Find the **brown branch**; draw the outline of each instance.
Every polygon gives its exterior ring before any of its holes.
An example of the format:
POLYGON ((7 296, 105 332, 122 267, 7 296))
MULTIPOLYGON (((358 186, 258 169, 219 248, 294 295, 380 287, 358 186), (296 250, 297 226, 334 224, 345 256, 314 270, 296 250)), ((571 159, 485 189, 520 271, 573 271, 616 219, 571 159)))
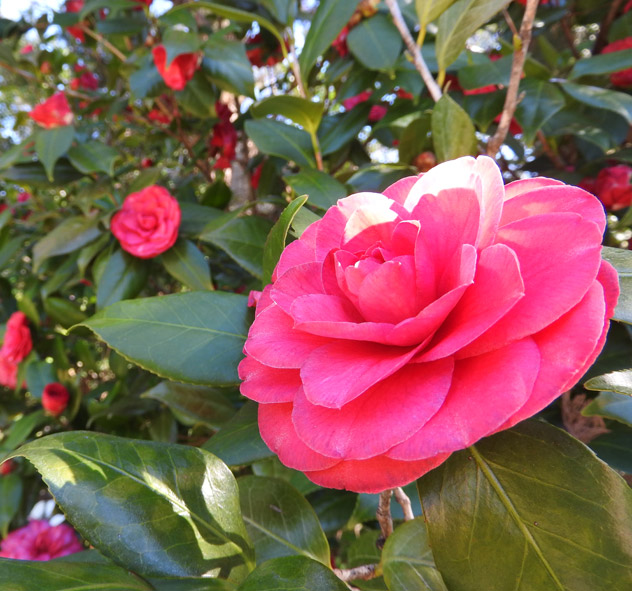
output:
POLYGON ((296 80, 297 85, 301 98, 308 98, 308 95, 302 79, 297 55, 294 46, 293 39, 290 37, 288 42, 290 51, 289 52, 289 59, 293 74, 296 80))
POLYGON ((612 0, 607 14, 603 22, 601 23, 599 33, 593 47, 592 54, 595 55, 600 53, 607 43, 608 35, 610 28, 618 13, 623 0, 612 0))
POLYGON ((562 31, 570 49, 575 59, 580 59, 581 55, 575 46, 575 42, 571 28, 569 15, 567 14, 562 18, 561 23, 562 31))
POLYGON ((37 80, 36 76, 27 71, 23 70, 19 68, 16 68, 4 62, 0 62, 0 67, 4 68, 10 72, 21 76, 29 80, 37 80))
POLYGON ((505 140, 518 103, 518 90, 532 34, 532 29, 538 5, 538 0, 527 0, 525 11, 518 38, 514 37, 514 53, 507 92, 499 124, 495 134, 489 141, 487 148, 487 155, 494 157, 505 140))
POLYGON ((123 62, 127 62, 127 57, 121 52, 108 40, 101 35, 95 32, 83 23, 78 23, 81 30, 91 37, 97 41, 101 43, 114 55, 123 62))
POLYGON ((376 513, 376 517, 381 529, 383 541, 386 540, 393 530, 393 524, 390 507, 391 499, 393 492, 392 488, 380 493, 380 494, 377 512, 376 513))
POLYGON ((545 154, 552 162, 556 169, 561 170, 565 168, 564 163, 560 157, 553 149, 550 145, 546 137, 542 131, 538 129, 537 133, 537 137, 541 144, 542 149, 545 154))
POLYGON ((442 95, 441 89, 433 77, 424 60, 419 47, 412 37, 404 20, 400 9, 397 0, 385 0, 390 11, 394 22, 405 44, 413 59, 413 62, 434 101, 438 101, 442 95))
POLYGON ((354 580, 369 580, 378 576, 376 572, 378 565, 376 564, 370 564, 348 569, 333 569, 333 571, 342 581, 346 582, 354 580))
POLYGON ((502 10, 502 12, 503 16, 507 24, 511 31, 513 36, 518 36, 519 34, 514 22, 506 8, 502 10))
POLYGON ((409 498, 400 486, 394 489, 394 495, 396 500, 401 507, 403 511, 405 521, 409 521, 414 519, 414 514, 412 510, 411 502, 409 498))

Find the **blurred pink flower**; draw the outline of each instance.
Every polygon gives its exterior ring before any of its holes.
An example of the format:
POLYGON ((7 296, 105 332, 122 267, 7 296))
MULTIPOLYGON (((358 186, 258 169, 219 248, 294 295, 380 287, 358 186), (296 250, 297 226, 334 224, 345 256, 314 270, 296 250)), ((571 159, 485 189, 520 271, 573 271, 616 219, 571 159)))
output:
POLYGON ((0 557, 25 560, 45 561, 81 551, 85 549, 78 539, 73 528, 67 524, 63 523, 53 527, 45 520, 31 520, 27 525, 8 534, 6 538, 0 542, 0 557))

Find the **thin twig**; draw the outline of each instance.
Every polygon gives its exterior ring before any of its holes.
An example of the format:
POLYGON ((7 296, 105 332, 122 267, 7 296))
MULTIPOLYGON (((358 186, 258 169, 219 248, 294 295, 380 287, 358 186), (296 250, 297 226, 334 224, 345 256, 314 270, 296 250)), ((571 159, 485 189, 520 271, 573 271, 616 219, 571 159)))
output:
POLYGON ((407 521, 413 520, 415 516, 412 510, 411 502, 409 498, 400 486, 394 489, 394 495, 396 500, 401 507, 404 515, 404 520, 407 521))
POLYGON ((600 53, 603 48, 607 43, 609 30, 618 13, 620 7, 624 0, 612 0, 607 14, 603 22, 601 23, 599 33, 593 47, 592 54, 595 55, 600 53))
POLYGON ((342 581, 346 582, 354 580, 369 580, 374 578, 379 575, 376 574, 377 564, 370 564, 348 569, 333 569, 333 571, 342 581))
POLYGON ((568 14, 561 19, 561 23, 562 31, 570 49, 575 59, 580 59, 581 56, 575 45, 573 34, 570 24, 570 19, 568 14))
POLYGON ((91 37, 97 41, 101 43, 114 55, 123 62, 127 62, 127 57, 121 52, 109 41, 101 35, 95 32, 87 26, 85 24, 79 23, 81 30, 91 37))
POLYGON ((391 499, 393 492, 391 488, 380 493, 378 508, 376 514, 377 520, 380 525, 383 540, 386 540, 393 530, 393 524, 390 507, 391 499))
POLYGON ((553 149, 550 145, 546 137, 542 131, 538 129, 537 133, 537 137, 541 144, 543 151, 547 157, 551 160, 554 165, 556 169, 561 170, 565 168, 564 163, 560 157, 553 149))
POLYGON ((502 12, 503 16, 513 35, 514 36, 518 36, 519 34, 514 22, 506 8, 502 10, 502 12))
POLYGON ((429 91, 431 96, 435 102, 441 98, 442 94, 440 87, 434 79, 423 58, 420 49, 412 37, 404 20, 400 9, 397 0, 385 0, 386 3, 391 13, 394 23, 399 31, 405 44, 413 59, 413 62, 416 68, 429 91))
POLYGON ((518 38, 514 38, 514 53, 507 92, 499 124, 495 134, 490 140, 487 147, 487 155, 494 157, 505 140, 518 103, 518 91, 523 69, 531 39, 533 23, 535 19, 538 4, 538 0, 527 0, 525 11, 518 38))
POLYGON ((20 69, 21 68, 16 68, 4 62, 0 62, 0 67, 1 67, 15 74, 17 74, 29 80, 36 80, 36 76, 27 71, 20 69))
POLYGON ((297 55, 295 49, 294 44, 291 38, 288 40, 289 50, 289 59, 290 63, 294 76, 296 79, 298 89, 301 97, 304 98, 309 98, 301 76, 300 68, 297 55))

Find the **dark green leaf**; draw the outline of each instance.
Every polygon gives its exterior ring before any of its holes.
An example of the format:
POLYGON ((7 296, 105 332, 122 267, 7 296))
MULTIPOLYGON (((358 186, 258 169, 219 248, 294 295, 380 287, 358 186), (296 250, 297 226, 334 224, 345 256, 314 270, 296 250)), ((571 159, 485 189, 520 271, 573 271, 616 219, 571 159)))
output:
POLYGON ((230 385, 238 382, 236 367, 243 355, 242 351, 250 321, 246 296, 221 292, 205 292, 201 291, 120 302, 103 310, 79 325, 90 329, 127 359, 156 374, 177 381, 217 386, 230 385))
POLYGON ((589 390, 604 391, 609 391, 627 395, 632 395, 632 370, 627 370, 623 371, 618 371, 595 377, 587 381, 584 385, 585 388, 589 390))
POLYGON ((28 364, 26 371, 26 377, 27 387, 32 396, 37 399, 41 399, 44 388, 47 384, 58 381, 52 364, 42 360, 43 361, 34 361, 28 364))
POLYGON ((348 587, 328 568, 317 562, 302 556, 288 556, 270 560, 256 568, 239 587, 237 591, 348 591, 348 587))
POLYGON ((435 561, 450 591, 479 591, 483 589, 590 591, 597 589, 624 591, 632 586, 632 546, 626 541, 632 524, 632 491, 621 477, 596 458, 586 447, 568 434, 540 421, 529 421, 479 442, 476 446, 454 454, 443 464, 420 479, 418 485, 435 561))
POLYGON ((537 132, 547 120, 564 107, 565 103, 564 95, 555 85, 545 81, 530 79, 524 79, 520 85, 520 91, 525 93, 525 97, 519 104, 515 113, 515 118, 522 127, 524 141, 529 145, 533 143, 537 132))
POLYGON ((363 103, 355 107, 350 111, 341 115, 327 116, 323 119, 319 131, 319 140, 322 154, 325 156, 333 153, 355 138, 366 124, 371 107, 368 103, 363 103))
MULTIPOLYGON (((17 474, 7 474, 0 477, 0 537, 3 538, 7 536, 9 525, 19 508, 22 498, 22 482, 20 478, 17 474)), ((2 579, 2 572, 0 572, 0 582, 2 579)))
POLYGON ((186 85, 184 89, 176 94, 178 103, 189 113, 200 119, 208 119, 216 116, 214 95, 215 97, 216 92, 212 85, 199 71, 186 85))
POLYGON ((314 169, 308 168, 304 168, 298 173, 283 177, 284 181, 299 195, 307 195, 309 200, 309 205, 314 205, 325 210, 334 205, 339 199, 347 196, 347 191, 345 186, 327 173, 314 169))
POLYGON ((632 474, 632 429, 624 424, 614 423, 609 426, 609 432, 601 435, 592 440, 589 445, 602 460, 606 462, 615 469, 620 470, 628 474, 632 474))
POLYGON ((569 79, 574 79, 589 75, 598 75, 612 73, 632 67, 632 49, 623 49, 625 50, 616 51, 605 54, 597 55, 578 60, 574 65, 572 70, 569 75, 569 79))
POLYGON ((229 92, 249 96, 254 96, 254 80, 252 67, 247 57, 245 45, 240 42, 211 36, 204 46, 204 54, 203 67, 216 85, 229 92))
POLYGON ((147 27, 147 19, 143 16, 127 16, 121 17, 109 18, 105 20, 97 20, 96 27, 97 32, 103 35, 132 35, 142 33, 147 27))
POLYGON ((249 535, 254 545, 258 565, 273 558, 298 554, 318 561, 326 565, 330 563, 330 549, 325 535, 311 506, 300 493, 284 480, 257 476, 243 476, 238 482, 242 515, 249 535))
POLYGON ((144 393, 143 397, 157 400, 168 406, 181 423, 190 426, 200 423, 204 424, 213 429, 226 423, 235 413, 233 407, 222 392, 207 387, 164 381, 144 393))
POLYGON ((428 24, 435 20, 457 0, 415 0, 415 6, 419 22, 420 30, 425 31, 428 24))
POLYGON ((632 324, 632 252, 624 249, 608 247, 602 247, 602 258, 611 263, 617 271, 619 277, 620 293, 613 319, 628 324, 632 324))
POLYGON ((35 149, 39 160, 44 167, 49 181, 53 181, 54 177, 53 170, 58 159, 67 152, 73 141, 75 132, 74 127, 70 125, 60 127, 38 130, 35 141, 35 149))
POLYGON ((222 459, 228 466, 235 466, 247 464, 274 455, 265 444, 261 438, 259 433, 257 416, 258 412, 258 405, 252 401, 248 401, 231 420, 226 423, 219 432, 208 440, 202 447, 222 459))
POLYGON ((68 152, 68 157, 73 166, 81 172, 85 174, 90 174, 103 171, 112 177, 114 173, 114 163, 119 155, 117 150, 99 141, 91 141, 71 148, 68 152))
POLYGON ((0 171, 0 178, 13 181, 19 184, 24 183, 30 186, 41 186, 45 187, 58 186, 64 186, 84 177, 70 163, 67 159, 63 158, 58 160, 54 168, 53 175, 53 179, 49 180, 48 176, 43 166, 40 162, 33 162, 17 164, 5 170, 0 171))
POLYGON ((459 69, 458 74, 458 80, 461 86, 468 90, 476 89, 490 85, 500 85, 507 86, 509 81, 513 56, 509 55, 501 58, 495 61, 489 59, 489 63, 477 65, 472 65, 459 69))
POLYGON ((162 37, 162 44, 166 50, 166 67, 170 65, 173 59, 182 54, 189 53, 194 53, 198 51, 200 47, 200 43, 198 35, 180 29, 172 28, 168 28, 164 33, 162 37))
POLYGON ((11 166, 23 158, 24 151, 27 151, 27 145, 33 141, 30 138, 5 150, 0 155, 0 170, 5 169, 10 166, 11 166))
POLYGON ((130 90, 134 99, 143 99, 157 90, 163 82, 163 79, 152 61, 146 63, 138 70, 132 73, 128 79, 130 90))
POLYGON ((253 105, 250 109, 253 117, 260 118, 270 115, 279 115, 291 120, 301 126, 310 133, 316 133, 320 123, 323 113, 323 105, 300 97, 285 95, 279 95, 266 98, 253 105))
POLYGON ((271 282, 272 274, 286 245, 287 236, 295 216, 307 200, 307 196, 301 196, 292 201, 285 209, 269 233, 264 246, 262 283, 264 286, 271 282))
POLYGON ((103 554, 125 567, 148 576, 220 576, 237 581, 244 578, 253 566, 253 552, 240 514, 237 487, 231 472, 219 459, 197 448, 130 439, 78 431, 47 436, 23 446, 14 455, 24 456, 35 465, 59 505, 78 531, 103 554))
POLYGON ((285 24, 289 24, 290 17, 293 16, 293 0, 256 0, 258 4, 264 6, 275 18, 280 23, 285 24))
POLYGON ((628 124, 632 124, 632 96, 624 93, 593 86, 575 84, 575 83, 566 82, 561 84, 561 88, 571 97, 580 102, 599 109, 604 109, 618 114, 625 118, 628 124))
POLYGON ((304 79, 306 79, 319 56, 328 49, 351 17, 358 3, 358 0, 321 0, 312 21, 302 50, 299 59, 300 70, 304 79))
POLYGON ((222 579, 205 577, 203 578, 149 578, 148 580, 153 586, 153 591, 235 591, 236 587, 231 583, 222 579))
POLYGON ((402 133, 399 142, 398 148, 400 156, 400 161, 407 164, 412 162, 414 158, 426 150, 430 149, 432 145, 432 141, 429 134, 431 127, 431 118, 429 114, 425 114, 420 117, 415 119, 408 124, 402 133))
POLYGON ((221 219, 226 213, 214 207, 207 206, 194 203, 180 203, 182 217, 179 232, 182 235, 194 236, 195 237, 202 233, 207 226, 217 220, 221 219))
POLYGON ((592 400, 587 406, 582 409, 583 416, 600 416, 618 421, 632 427, 632 398, 628 395, 620 394, 609 391, 605 391, 592 400))
POLYGON ((209 266, 204 256, 198 248, 190 240, 179 239, 171 249, 162 254, 162 262, 169 273, 175 278, 193 290, 213 290, 211 279, 209 266))
POLYGON ((418 518, 398 526, 386 542, 382 556, 382 567, 386 583, 390 591, 447 591, 441 575, 437 569, 434 560, 428 541, 426 527, 422 518, 418 518))
MULTIPOLYGON (((24 242, 26 237, 22 235, 23 236, 17 236, 11 239, 3 245, 0 249, 0 268, 5 268, 8 264, 15 256, 21 248, 24 242)), ((5 210, 10 214, 10 210, 5 210)))
POLYGON ((467 114, 448 94, 444 94, 434 107, 431 119, 432 136, 436 155, 439 162, 454 159, 458 157, 477 153, 477 143, 474 125, 467 114))
POLYGON ((347 42, 349 50, 360 63, 370 70, 392 70, 399 56, 402 46, 402 39, 397 29, 393 23, 386 15, 379 14, 370 18, 363 20, 348 33, 347 42))
POLYGON ((13 422, 8 432, 8 436, 4 439, 0 445, 0 456, 13 450, 26 441, 32 432, 47 421, 46 417, 43 410, 37 410, 21 417, 13 422))
POLYGON ((378 164, 359 169, 347 182, 352 188, 354 192, 361 192, 365 191, 374 192, 378 192, 382 191, 390 185, 404 177, 414 175, 416 171, 409 166, 394 165, 378 164))
MULTIPOLYGON (((257 476, 265 476, 284 480, 289 483, 299 492, 304 496, 321 488, 311 481, 301 472, 284 466, 276 456, 265 458, 251 464, 253 473, 257 476)), ((375 515, 375 509, 371 516, 372 519, 375 515)))
POLYGON ((144 261, 132 256, 121 250, 115 250, 109 257, 102 274, 99 278, 97 288, 97 308, 103 308, 125 299, 132 298, 137 295, 146 284, 148 273, 148 264, 144 261))
POLYGON ((262 119, 260 120, 248 120, 245 124, 246 133, 254 142, 259 150, 266 154, 278 156, 293 161, 302 166, 316 167, 310 135, 305 131, 289 125, 274 120, 262 119))
POLYGON ((150 585, 122 568, 113 565, 62 561, 33 561, 15 560, 0 558, 0 588, 7 591, 84 591, 88 589, 99 589, 99 591, 153 591, 150 585))
POLYGON ((79 309, 78 305, 73 303, 67 299, 55 297, 48 297, 42 302, 47 316, 65 328, 69 328, 75 324, 79 323, 86 319, 87 315, 79 309))

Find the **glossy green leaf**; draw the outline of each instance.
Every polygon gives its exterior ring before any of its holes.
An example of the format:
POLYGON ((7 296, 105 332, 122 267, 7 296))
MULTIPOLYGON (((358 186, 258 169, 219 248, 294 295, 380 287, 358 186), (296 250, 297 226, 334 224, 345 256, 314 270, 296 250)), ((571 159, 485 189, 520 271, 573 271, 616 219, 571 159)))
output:
POLYGON ((75 130, 73 126, 69 125, 55 128, 38 130, 35 141, 35 150, 39 160, 44 167, 49 181, 53 181, 54 177, 53 170, 58 159, 66 153, 72 144, 74 138, 75 130))
POLYGON ((432 147, 432 141, 429 135, 431 128, 431 118, 430 114, 425 114, 420 117, 412 120, 403 131, 400 137, 398 148, 401 162, 406 163, 411 163, 415 157, 432 147))
POLYGON ((472 34, 508 4, 510 0, 458 0, 442 13, 437 22, 438 28, 436 39, 436 57, 440 69, 445 71, 449 65, 453 63, 465 48, 466 41, 472 34))
POLYGON ((27 147, 32 141, 30 138, 5 150, 0 155, 0 170, 5 169, 11 166, 23 158, 26 151, 27 153, 27 147))
POLYGON ((318 561, 327 566, 330 561, 330 551, 328 542, 312 507, 298 491, 287 482, 281 479, 256 476, 245 476, 238 479, 241 511, 249 535, 254 545, 258 565, 273 558, 298 554, 318 561))
POLYGON ((416 174, 416 170, 408 166, 380 164, 365 167, 360 169, 349 178, 347 182, 352 188, 354 192, 361 192, 365 191, 374 192, 381 192, 389 186, 402 178, 416 174))
POLYGON ((632 427, 632 399, 630 395, 620 394, 609 391, 605 391, 600 394, 581 410, 584 416, 600 416, 618 421, 632 427))
POLYGON ((266 154, 278 156, 293 161, 302 166, 316 167, 310 135, 305 131, 278 121, 266 119, 246 121, 245 126, 246 133, 254 142, 259 150, 266 154))
POLYGON ((163 377, 177 381, 218 386, 231 385, 238 382, 236 367, 241 358, 250 320, 246 296, 222 292, 205 292, 201 291, 120 302, 101 311, 78 326, 85 326, 94 332, 112 348, 134 363, 163 377))
POLYGON ((117 150, 99 141, 90 141, 71 148, 68 152, 68 157, 73 166, 86 175, 98 172, 104 172, 111 176, 114 174, 114 162, 118 159, 119 155, 117 150))
POLYGON ((63 221, 36 243, 33 247, 33 265, 35 272, 39 268, 43 261, 51 257, 69 253, 79 249, 91 242, 100 235, 100 231, 97 225, 99 220, 92 218, 88 218, 81 216, 71 217, 63 221))
POLYGON ((323 113, 323 105, 300 97, 287 95, 276 95, 264 99, 253 105, 250 109, 253 117, 260 118, 270 115, 279 115, 291 120, 301 126, 310 133, 316 133, 320 123, 323 113))
POLYGON ((103 308, 125 299, 132 298, 138 294, 145 285, 148 275, 148 263, 121 250, 115 250, 109 257, 102 274, 98 279, 97 292, 97 308, 103 308))
POLYGON ((468 90, 476 89, 490 85, 499 85, 508 86, 513 58, 511 54, 494 61, 490 59, 489 63, 466 66, 458 70, 458 80, 460 85, 464 88, 468 90))
POLYGON ((632 49, 624 49, 622 50, 593 56, 578 60, 574 65, 568 77, 570 79, 575 79, 583 76, 608 74, 632 67, 632 49))
POLYGON ((214 96, 216 95, 216 90, 206 77, 198 72, 194 76, 186 85, 184 89, 176 94, 178 105, 181 105, 187 112, 196 117, 202 119, 208 119, 216 116, 214 96))
POLYGON ((444 94, 436 104, 432 112, 431 121, 432 136, 436 155, 439 162, 454 159, 461 156, 477 154, 477 143, 474 125, 467 114, 448 94, 444 94))
POLYGON ((204 241, 209 242, 222 249, 242 267, 255 277, 261 278, 263 274, 263 260, 264 244, 271 226, 270 222, 262 218, 251 216, 245 216, 232 219, 215 229, 200 234, 199 238, 204 241))
POLYGON ((431 545, 437 566, 450 591, 479 591, 483 589, 590 591, 597 589, 624 591, 632 586, 632 546, 628 541, 632 520, 632 491, 621 477, 598 459, 582 444, 568 434, 540 421, 529 421, 483 440, 469 449, 455 453, 443 464, 420 479, 418 484, 431 545))
POLYGON ((0 558, 0 588, 6 591, 83 591, 97 589, 101 591, 153 591, 152 586, 126 570, 114 565, 63 561, 59 560, 49 561, 33 561, 15 560, 0 558))
POLYGON ((371 70, 379 70, 383 71, 392 70, 398 58, 402 48, 402 39, 397 29, 390 18, 383 14, 378 14, 361 22, 350 30, 347 39, 347 43, 349 50, 362 65, 371 70))
POLYGON ((619 276, 620 293, 613 317, 612 319, 632 325, 632 252, 624 249, 608 247, 602 247, 602 258, 614 266, 619 276))
POLYGON ((306 79, 319 56, 328 49, 351 17, 358 3, 358 0, 321 0, 312 21, 299 58, 299 64, 302 77, 306 79))
POLYGON ((26 379, 27 387, 31 395, 37 399, 41 399, 44 388, 47 384, 58 381, 52 363, 43 360, 41 361, 34 361, 29 363, 26 369, 26 379))
POLYGON ((47 436, 23 446, 13 454, 27 458, 37 469, 61 508, 78 531, 103 554, 123 566, 141 574, 152 576, 220 576, 237 581, 242 580, 253 567, 253 553, 240 513, 237 486, 231 472, 217 457, 197 448, 130 439, 79 431, 47 436))
POLYGON ((28 439, 32 432, 47 421, 44 411, 40 409, 24 415, 18 419, 14 420, 5 439, 0 444, 0 457, 8 452, 12 451, 28 439))
POLYGON ((428 543, 426 526, 422 518, 417 518, 397 526, 392 535, 386 540, 382 556, 382 568, 387 586, 390 591, 448 591, 440 574, 436 567, 430 547, 428 543))
POLYGON ((354 139, 367 123, 368 117, 371 107, 368 103, 363 103, 355 107, 350 111, 344 114, 324 117, 319 130, 319 140, 321 151, 324 157, 335 152, 354 139))
POLYGON ((309 204, 320 208, 326 210, 337 203, 338 199, 343 198, 347 196, 347 190, 345 186, 327 173, 314 169, 304 168, 298 173, 283 177, 284 181, 299 195, 307 195, 309 204))
POLYGON ((519 103, 515 112, 515 118, 522 127, 524 141, 528 144, 533 144, 537 132, 548 119, 565 106, 565 97, 556 85, 541 80, 525 79, 520 83, 520 91, 525 93, 523 100, 519 103))
POLYGON ((79 309, 78 305, 64 298, 54 297, 48 297, 43 301, 43 305, 46 315, 63 327, 68 328, 83 321, 87 318, 87 314, 79 309))
POLYGON ((43 166, 40 162, 32 162, 16 164, 4 170, 0 171, 0 178, 20 183, 25 183, 31 186, 41 186, 45 187, 58 186, 64 186, 77 180, 83 178, 83 175, 74 168, 66 158, 60 158, 54 167, 52 180, 49 180, 49 176, 43 166))
POLYGON ((238 94, 249 96, 254 96, 254 80, 252 67, 247 57, 245 45, 241 42, 211 36, 204 46, 204 55, 203 66, 213 82, 223 89, 238 94))
POLYGON ((80 18, 82 19, 103 8, 114 9, 128 9, 136 7, 135 4, 135 0, 87 0, 79 13, 80 18))
MULTIPOLYGON (((262 476, 285 480, 297 490, 303 496, 320 489, 320 487, 311 481, 302 472, 287 467, 281 463, 277 456, 272 457, 265 458, 251 464, 252 471, 257 476, 262 476)), ((371 518, 375 516, 374 510, 371 518)))
POLYGON ((176 279, 193 290, 213 290, 211 279, 209 266, 202 252, 190 240, 179 239, 173 247, 161 255, 161 259, 167 271, 176 279))
POLYGON ((192 203, 180 203, 180 206, 182 215, 179 234, 197 237, 202 233, 209 224, 222 219, 225 214, 224 212, 214 207, 192 203))
MULTIPOLYGON (((5 243, 0 249, 0 268, 5 268, 8 264, 15 256, 21 248, 25 241, 25 236, 16 236, 5 243)), ((9 214, 10 214, 10 210, 6 210, 9 214)))
POLYGON ((194 53, 198 51, 200 47, 199 35, 176 28, 168 28, 164 33, 162 37, 162 44, 166 51, 166 65, 169 66, 173 60, 179 55, 187 53, 194 53))
MULTIPOLYGON (((131 93, 134 99, 142 99, 158 91, 162 86, 164 81, 154 64, 153 59, 149 59, 143 63, 141 68, 129 75, 128 81, 131 93)), ((147 58, 152 58, 150 53, 147 58)))
POLYGON ((628 474, 632 474, 632 428, 620 423, 613 423, 609 425, 609 432, 598 436, 588 444, 599 457, 615 469, 620 470, 628 474))
POLYGON ((223 579, 213 578, 188 578, 149 578, 148 580, 152 585, 154 591, 236 591, 236 586, 232 583, 223 579))
POLYGON ((279 22, 285 24, 289 24, 290 17, 293 16, 294 9, 293 4, 293 0, 256 0, 258 4, 259 4, 266 8, 275 18, 279 22))
POLYGON ((141 33, 147 28, 147 19, 143 16, 136 16, 128 15, 124 16, 111 18, 104 20, 99 19, 96 23, 96 31, 103 35, 133 35, 141 33))
POLYGON ((239 587, 237 591, 348 591, 348 587, 328 568, 318 562, 302 556, 287 556, 270 560, 258 566, 239 587))
POLYGON ((561 84, 562 90, 566 92, 569 96, 582 103, 598 109, 604 109, 618 114, 625 118, 628 124, 632 124, 632 96, 625 93, 588 85, 581 85, 569 82, 561 84))
POLYGON ((415 0, 415 6, 419 23, 420 29, 424 31, 428 24, 435 20, 457 0, 415 0))
MULTIPOLYGON (((23 487, 21 478, 16 474, 10 473, 0 477, 0 538, 6 537, 10 523, 21 505, 23 487)), ((0 582, 3 574, 0 571, 0 582)))
POLYGON ((632 396, 632 370, 627 370, 623 371, 618 371, 595 377, 584 383, 584 387, 589 390, 602 391, 609 391, 632 396))
POLYGON ((263 273, 262 282, 264 286, 271 282, 272 274, 286 245, 286 242, 289 230, 296 215, 301 208, 307 201, 307 196, 301 196, 293 200, 285 209, 269 233, 264 246, 263 259, 263 273))
POLYGON ((177 418, 184 424, 190 426, 200 423, 204 424, 213 429, 226 423, 235 413, 232 405, 221 391, 202 386, 164 381, 144 393, 142 397, 155 399, 168 406, 177 418))
POLYGON ((209 439, 202 447, 217 456, 230 466, 244 465, 274 455, 260 437, 257 418, 258 414, 258 406, 255 402, 247 401, 237 414, 222 427, 219 432, 209 439))
MULTIPOLYGON (((346 549, 344 560, 344 564, 346 568, 353 568, 364 565, 380 563, 384 542, 381 538, 381 531, 365 527, 356 529, 360 533, 351 542, 346 549)), ((360 588, 364 591, 388 591, 383 576, 378 576, 365 582, 357 579, 350 582, 353 587, 360 588)), ((375 513, 368 519, 372 522, 375 518, 375 513)))

